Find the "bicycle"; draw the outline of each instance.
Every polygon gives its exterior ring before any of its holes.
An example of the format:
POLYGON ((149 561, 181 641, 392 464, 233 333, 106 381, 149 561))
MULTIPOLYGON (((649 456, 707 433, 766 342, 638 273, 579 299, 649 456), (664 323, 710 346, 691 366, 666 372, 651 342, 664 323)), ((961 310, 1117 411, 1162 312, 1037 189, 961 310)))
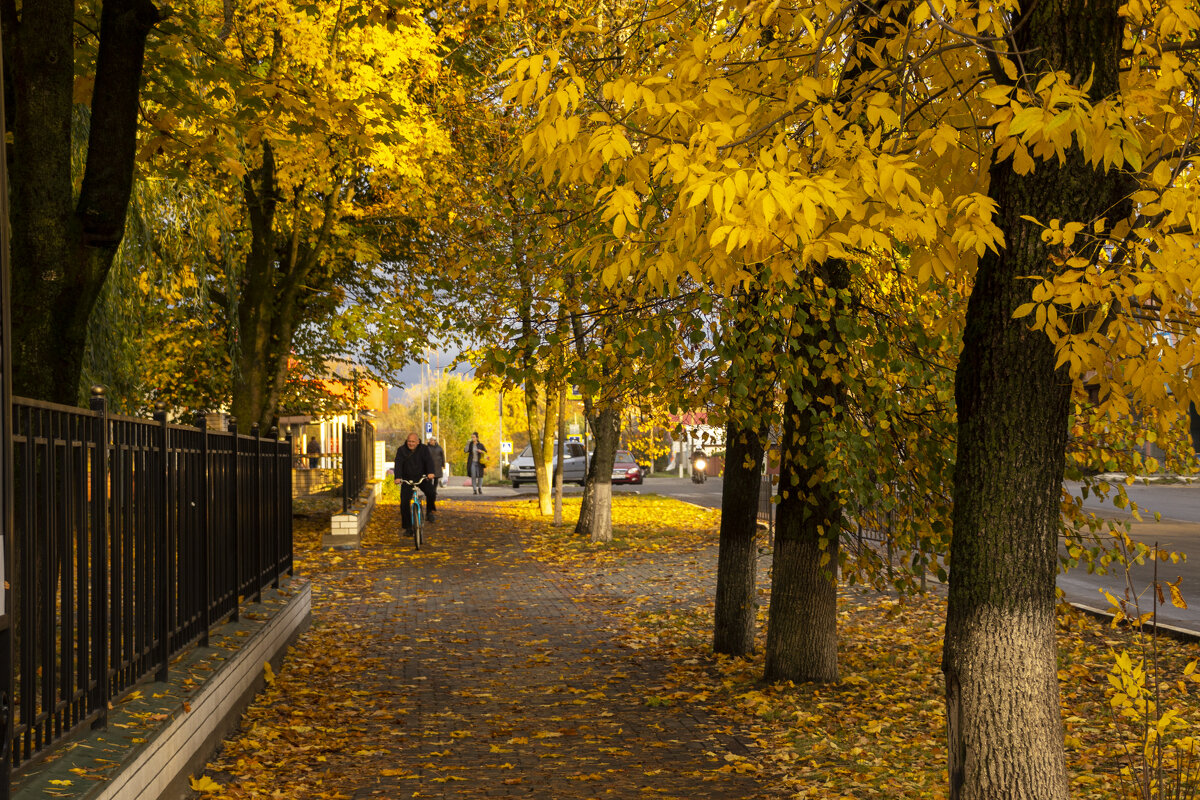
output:
POLYGON ((407 484, 413 487, 413 492, 410 504, 410 516, 415 549, 419 551, 423 542, 423 525, 425 517, 424 508, 424 492, 420 490, 420 484, 424 482, 426 478, 415 481, 397 478, 396 483, 401 484, 407 484))

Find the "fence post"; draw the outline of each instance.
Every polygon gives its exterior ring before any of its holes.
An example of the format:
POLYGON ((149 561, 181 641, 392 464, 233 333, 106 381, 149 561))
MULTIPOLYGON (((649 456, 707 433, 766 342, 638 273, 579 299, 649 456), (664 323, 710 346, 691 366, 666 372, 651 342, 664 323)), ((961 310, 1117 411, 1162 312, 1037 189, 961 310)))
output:
POLYGON ((342 489, 343 503, 342 514, 348 513, 351 504, 349 487, 350 481, 350 477, 349 472, 351 468, 347 454, 352 429, 342 424, 342 489))
POLYGON ((233 466, 231 484, 233 488, 232 493, 232 512, 233 540, 234 607, 231 620, 235 622, 240 621, 242 552, 240 516, 239 437, 236 417, 230 416, 228 422, 228 427, 232 437, 233 466))
POLYGON ((282 513, 278 497, 280 482, 278 477, 281 466, 279 454, 279 428, 273 425, 267 432, 271 441, 268 477, 270 481, 269 492, 270 500, 267 506, 270 518, 268 528, 269 562, 272 575, 272 588, 279 589, 279 566, 281 558, 282 526, 282 513))
POLYGON ((258 423, 254 423, 251 430, 254 438, 253 504, 255 529, 252 533, 255 557, 254 598, 255 602, 261 603, 262 598, 263 552, 263 518, 261 500, 262 468, 260 428, 258 423))
POLYGON ((92 728, 106 727, 108 722, 110 633, 112 628, 108 622, 109 606, 109 580, 108 557, 112 502, 109 480, 110 448, 107 406, 104 387, 97 385, 91 388, 90 409, 98 416, 94 421, 94 455, 91 490, 92 496, 91 508, 93 533, 91 558, 92 564, 92 673, 90 677, 95 688, 90 703, 92 709, 99 709, 100 713, 92 728))
MULTIPOLYGON (((12 580, 12 538, 15 527, 15 506, 13 450, 10 277, 9 212, 7 161, 0 158, 0 716, 0 800, 9 800, 14 720, 12 598, 9 586, 12 580)), ((6 141, 3 93, 0 90, 0 141, 6 141)), ((3 71, 0 67, 0 86, 4 86, 3 71)), ((4 61, 0 52, 0 65, 4 61)), ((4 20, 10 25, 14 20, 4 20)))
POLYGON ((282 532, 283 538, 282 545, 284 549, 288 575, 292 576, 294 572, 293 558, 292 507, 293 477, 294 461, 292 456, 293 452, 293 438, 291 432, 286 435, 287 455, 287 460, 283 462, 284 468, 280 491, 284 493, 278 498, 281 505, 282 532))
POLYGON ((161 473, 159 480, 158 534, 155 545, 155 557, 158 589, 157 634, 159 638, 160 659, 154 680, 161 682, 167 681, 170 655, 170 638, 171 632, 170 611, 173 606, 175 583, 171 574, 170 475, 170 442, 165 401, 156 401, 153 419, 159 423, 160 437, 160 459, 161 473))
POLYGON ((201 541, 199 549, 200 563, 197 568, 200 575, 201 623, 203 630, 200 641, 200 646, 207 647, 209 643, 209 635, 211 624, 211 587, 210 564, 211 542, 209 524, 210 487, 207 424, 207 415, 203 412, 197 412, 195 423, 200 432, 199 504, 197 509, 198 519, 197 526, 201 541))

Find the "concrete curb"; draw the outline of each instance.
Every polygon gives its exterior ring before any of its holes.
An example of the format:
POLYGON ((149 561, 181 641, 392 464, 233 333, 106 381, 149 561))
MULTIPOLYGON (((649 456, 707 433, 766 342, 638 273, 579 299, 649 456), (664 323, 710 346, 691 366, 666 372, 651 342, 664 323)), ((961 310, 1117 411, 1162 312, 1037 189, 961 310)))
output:
MULTIPOLYGON (((1145 626, 1152 631, 1156 631, 1170 638, 1186 642, 1200 642, 1200 632, 1161 623, 1156 625, 1149 623, 1145 626)), ((1108 611, 1079 603, 1067 601, 1072 607, 1091 616, 1110 621, 1116 616, 1108 611)))
POLYGON ((182 796, 190 771, 205 764, 263 682, 263 666, 265 662, 280 659, 290 643, 309 623, 311 612, 311 584, 306 582, 303 588, 278 615, 274 617, 256 637, 216 674, 192 704, 190 713, 175 716, 170 725, 149 742, 144 750, 98 793, 88 795, 96 800, 131 800, 182 796))
POLYGON ((270 661, 278 668, 289 645, 310 623, 312 586, 307 580, 294 578, 279 590, 264 590, 262 604, 243 604, 241 621, 224 623, 212 630, 209 647, 194 647, 171 666, 171 678, 167 683, 149 682, 138 687, 131 697, 118 702, 110 713, 109 727, 84 733, 44 764, 33 768, 14 786, 13 800, 26 800, 54 796, 93 800, 163 800, 190 796, 189 776, 202 768, 239 719, 246 706, 263 685, 264 663, 270 661), (166 719, 151 730, 136 722, 150 715, 166 719), (194 675, 205 675, 198 687, 194 675))

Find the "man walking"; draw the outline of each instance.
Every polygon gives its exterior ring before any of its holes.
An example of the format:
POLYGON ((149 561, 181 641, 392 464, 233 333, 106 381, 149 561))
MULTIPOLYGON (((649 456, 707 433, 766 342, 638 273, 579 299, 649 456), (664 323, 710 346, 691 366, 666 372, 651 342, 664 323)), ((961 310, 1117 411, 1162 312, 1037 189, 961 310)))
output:
POLYGON ((445 467, 446 463, 445 452, 436 437, 429 437, 427 444, 433 463, 436 476, 435 487, 440 487, 444 485, 445 467))
POLYGON ((427 520, 432 523, 435 519, 435 494, 431 494, 435 477, 433 463, 428 448, 420 443, 418 435, 414 432, 409 432, 405 442, 397 450, 394 461, 394 480, 400 486, 402 523, 405 533, 410 535, 413 525, 410 506, 414 487, 412 483, 402 481, 419 482, 428 499, 427 520))
POLYGON ((429 521, 433 521, 433 509, 435 505, 438 487, 442 485, 445 463, 445 454, 443 449, 438 443, 436 437, 430 437, 426 445, 428 450, 436 477, 422 485, 428 500, 430 510, 429 521))

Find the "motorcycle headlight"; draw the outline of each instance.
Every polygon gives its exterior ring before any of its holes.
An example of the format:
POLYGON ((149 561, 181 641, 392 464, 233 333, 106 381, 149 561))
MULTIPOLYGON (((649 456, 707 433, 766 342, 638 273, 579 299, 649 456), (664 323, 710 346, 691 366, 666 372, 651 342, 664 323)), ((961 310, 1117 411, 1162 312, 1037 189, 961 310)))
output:
POLYGON ((695 468, 699 470, 704 470, 706 467, 706 461, 703 459, 698 459, 695 463, 695 468))

